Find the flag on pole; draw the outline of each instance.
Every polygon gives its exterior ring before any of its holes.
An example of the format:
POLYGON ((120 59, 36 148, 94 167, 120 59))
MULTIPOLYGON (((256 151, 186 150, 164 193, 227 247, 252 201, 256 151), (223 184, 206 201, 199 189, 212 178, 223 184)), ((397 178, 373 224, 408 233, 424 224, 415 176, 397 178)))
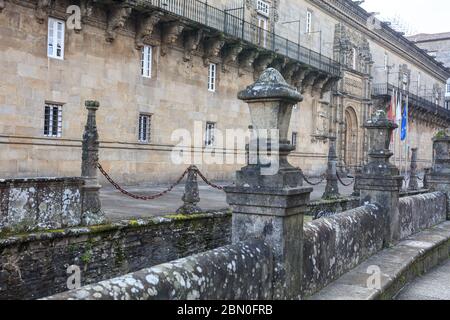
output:
POLYGON ((401 127, 401 141, 405 141, 407 136, 408 118, 408 97, 406 97, 406 99, 403 111, 401 127))

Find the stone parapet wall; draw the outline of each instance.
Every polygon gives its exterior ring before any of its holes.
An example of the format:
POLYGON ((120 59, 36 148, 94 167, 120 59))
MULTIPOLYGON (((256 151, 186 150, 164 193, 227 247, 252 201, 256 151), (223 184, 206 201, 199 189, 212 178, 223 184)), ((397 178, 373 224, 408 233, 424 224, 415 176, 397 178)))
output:
POLYGON ((150 268, 79 289, 53 296, 47 299, 56 300, 74 299, 79 300, 113 299, 118 300, 147 300, 151 299, 164 300, 251 300, 272 299, 272 253, 270 248, 264 243, 260 241, 251 241, 223 247, 214 250, 150 268))
POLYGON ((81 178, 34 178, 32 179, 0 179, 0 234, 27 232, 45 229, 57 229, 78 226, 82 223, 82 193, 81 189, 85 181, 81 178))
POLYGON ((47 296, 67 290, 67 267, 71 265, 79 266, 81 270, 81 284, 86 285, 184 257, 230 244, 231 240, 231 215, 225 212, 187 216, 180 215, 154 218, 147 220, 133 220, 99 226, 50 231, 39 233, 0 238, 0 299, 34 299, 47 296))
POLYGON ((383 229, 384 221, 382 210, 378 207, 374 205, 367 205, 343 213, 335 216, 316 220, 304 226, 304 248, 303 271, 303 280, 302 287, 304 296, 308 296, 318 291, 339 277, 382 249, 383 247, 383 229))
POLYGON ((404 239, 407 237, 426 229, 446 221, 447 204, 446 195, 441 192, 435 192, 433 193, 423 194, 409 197, 401 198, 399 204, 399 210, 401 222, 401 238, 404 239))

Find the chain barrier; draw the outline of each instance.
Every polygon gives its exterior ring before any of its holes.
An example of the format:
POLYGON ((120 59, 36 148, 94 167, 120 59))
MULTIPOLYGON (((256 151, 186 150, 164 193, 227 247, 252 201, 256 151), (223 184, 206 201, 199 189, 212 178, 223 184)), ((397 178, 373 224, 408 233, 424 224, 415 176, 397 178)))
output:
POLYGON ((315 183, 310 181, 308 177, 305 176, 302 170, 303 169, 298 168, 300 171, 302 177, 305 181, 308 184, 312 186, 316 186, 322 183, 326 178, 326 174, 323 174, 318 178, 321 179, 321 180, 315 183))
POLYGON ((176 185, 180 184, 180 183, 187 174, 190 168, 186 169, 176 182, 171 185, 170 187, 163 191, 153 195, 147 196, 143 196, 134 194, 124 189, 117 183, 113 180, 99 163, 98 162, 97 166, 100 171, 107 180, 119 191, 123 194, 130 197, 138 200, 142 200, 146 201, 150 200, 154 200, 163 196, 172 191, 176 185))
POLYGON ((200 178, 208 185, 213 188, 219 190, 223 191, 224 189, 224 187, 214 184, 207 179, 200 171, 196 166, 195 169, 200 178))
POLYGON ((355 184, 355 178, 352 178, 352 181, 350 183, 346 184, 341 178, 338 172, 336 172, 337 177, 339 181, 344 187, 348 187, 352 185, 354 182, 355 184))

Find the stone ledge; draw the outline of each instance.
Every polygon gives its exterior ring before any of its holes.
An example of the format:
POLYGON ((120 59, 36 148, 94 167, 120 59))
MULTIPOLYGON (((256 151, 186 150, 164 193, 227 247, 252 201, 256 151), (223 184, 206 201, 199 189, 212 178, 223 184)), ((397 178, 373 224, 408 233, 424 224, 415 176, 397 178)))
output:
POLYGON ((434 267, 445 261, 449 258, 450 240, 450 220, 412 236, 401 242, 394 247, 384 250, 373 256, 357 267, 344 275, 308 299, 312 300, 384 300, 391 299, 408 283, 418 276, 424 274, 434 267), (381 272, 381 290, 371 289, 367 287, 367 280, 371 275, 367 270, 372 266, 376 266, 380 268, 381 272))

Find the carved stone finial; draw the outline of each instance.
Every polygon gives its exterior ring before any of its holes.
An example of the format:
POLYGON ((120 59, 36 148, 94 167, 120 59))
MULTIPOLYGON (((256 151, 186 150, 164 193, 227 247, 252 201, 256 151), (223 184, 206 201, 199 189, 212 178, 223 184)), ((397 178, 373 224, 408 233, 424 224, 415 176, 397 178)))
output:
POLYGON ((203 36, 203 32, 202 28, 197 30, 191 30, 186 32, 184 40, 184 58, 183 58, 185 62, 190 61, 192 58, 193 53, 199 48, 200 42, 203 36))
POLYGON ((329 137, 329 150, 327 168, 327 176, 326 180, 327 182, 324 194, 323 193, 322 199, 335 199, 340 197, 338 182, 337 169, 338 158, 336 152, 336 137, 329 137))
POLYGON ((256 81, 261 74, 264 70, 266 70, 271 63, 275 57, 273 53, 269 52, 263 52, 265 53, 260 53, 258 57, 255 61, 253 65, 254 67, 254 78, 256 81))
POLYGON ((117 32, 124 27, 126 22, 131 14, 132 8, 128 5, 124 3, 124 4, 112 7, 109 13, 107 25, 106 36, 106 42, 113 42, 117 36, 117 32))
POLYGON ((237 60, 238 56, 242 51, 243 47, 242 43, 236 43, 232 44, 228 44, 226 48, 225 49, 223 57, 222 70, 224 72, 228 71, 227 66, 228 64, 233 63, 237 60))
POLYGON ((411 153, 410 173, 410 178, 408 188, 409 191, 412 191, 419 190, 418 178, 417 173, 417 160, 418 148, 413 148, 411 149, 412 155, 411 153))
POLYGON ((155 25, 159 22, 163 13, 155 11, 146 16, 141 18, 138 22, 136 35, 135 40, 135 44, 137 49, 142 49, 147 41, 148 42, 150 38, 153 33, 155 25))
POLYGON ((45 22, 45 21, 48 17, 49 11, 51 7, 52 3, 52 0, 38 0, 35 13, 35 16, 39 24, 40 23, 41 24, 45 22))
POLYGON ((212 58, 218 57, 222 48, 225 44, 224 37, 221 33, 220 35, 206 39, 204 43, 204 53, 203 57, 204 65, 208 66, 212 58))
POLYGON ((184 26, 180 24, 181 23, 177 21, 173 21, 164 24, 162 30, 162 36, 161 55, 164 56, 167 54, 169 46, 175 44, 178 38, 182 32, 184 28, 184 26))

